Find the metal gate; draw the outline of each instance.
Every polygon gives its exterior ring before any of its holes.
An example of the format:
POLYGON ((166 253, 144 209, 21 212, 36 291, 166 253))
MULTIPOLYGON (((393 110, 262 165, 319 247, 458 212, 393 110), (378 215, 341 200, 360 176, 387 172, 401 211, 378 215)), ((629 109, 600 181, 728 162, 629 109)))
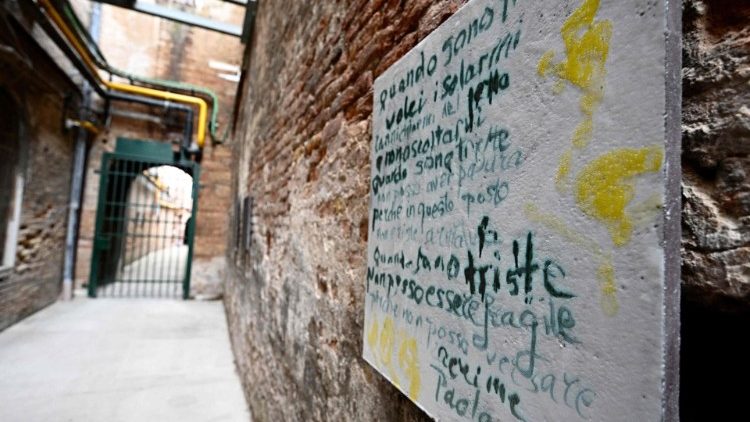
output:
POLYGON ((199 185, 200 165, 173 152, 169 144, 120 138, 114 153, 104 153, 102 159, 95 232, 88 291, 90 297, 180 297, 189 298, 190 280, 199 185))

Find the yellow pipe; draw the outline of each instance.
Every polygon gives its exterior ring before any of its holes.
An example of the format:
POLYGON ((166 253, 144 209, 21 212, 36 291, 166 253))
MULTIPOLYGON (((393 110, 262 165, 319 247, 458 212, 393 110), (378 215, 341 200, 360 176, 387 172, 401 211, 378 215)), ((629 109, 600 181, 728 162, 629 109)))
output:
POLYGON ((79 127, 93 134, 94 135, 98 135, 100 132, 99 128, 95 126, 92 122, 81 120, 69 119, 68 121, 70 125, 79 127))
POLYGON ((168 100, 196 105, 199 109, 198 117, 197 138, 197 143, 200 148, 204 146, 206 128, 208 115, 207 110, 207 103, 203 99, 196 97, 148 88, 114 82, 104 82, 108 88, 119 91, 133 93, 168 100))
POLYGON ((104 80, 98 72, 96 66, 90 56, 87 49, 81 45, 78 39, 48 0, 37 0, 40 4, 55 23, 67 39, 73 46, 96 78, 105 86, 110 89, 118 91, 142 95, 151 97, 196 105, 199 109, 198 117, 197 140, 197 144, 201 149, 204 145, 208 114, 206 101, 201 98, 143 87, 104 80))

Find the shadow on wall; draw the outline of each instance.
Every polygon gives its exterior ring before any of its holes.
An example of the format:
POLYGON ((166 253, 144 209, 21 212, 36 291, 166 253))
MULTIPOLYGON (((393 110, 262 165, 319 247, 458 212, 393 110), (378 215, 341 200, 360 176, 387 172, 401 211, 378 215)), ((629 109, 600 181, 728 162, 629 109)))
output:
POLYGON ((726 421, 741 420, 739 416, 746 413, 747 392, 744 381, 750 378, 750 365, 747 360, 750 355, 750 344, 747 340, 748 327, 750 327, 750 310, 745 309, 736 313, 717 311, 717 307, 710 307, 683 300, 682 307, 682 323, 680 409, 682 422, 726 421))

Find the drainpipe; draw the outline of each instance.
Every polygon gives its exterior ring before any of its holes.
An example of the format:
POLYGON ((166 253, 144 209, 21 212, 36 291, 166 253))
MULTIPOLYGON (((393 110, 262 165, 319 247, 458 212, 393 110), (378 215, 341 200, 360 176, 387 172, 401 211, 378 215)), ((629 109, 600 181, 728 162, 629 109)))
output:
MULTIPOLYGON (((73 296, 73 282, 81 203, 83 196, 83 181, 86 161, 87 143, 88 134, 84 126, 77 126, 76 131, 76 139, 73 168, 70 192, 70 199, 65 246, 65 252, 63 272, 63 283, 62 300, 71 300, 73 296)), ((100 31, 100 12, 101 4, 92 2, 91 16, 89 29, 93 39, 98 40, 100 31)), ((90 109, 91 99, 91 86, 84 80, 82 84, 82 99, 81 106, 82 110, 90 109)))
MULTIPOLYGON (((63 272, 63 285, 62 300, 72 300, 72 294, 74 271, 75 252, 77 237, 79 214, 81 199, 84 169, 85 165, 86 145, 87 134, 85 129, 81 127, 76 127, 76 139, 73 171, 70 192, 70 199, 65 246, 65 256, 63 272)), ((84 96, 88 97, 89 93, 88 84, 84 82, 84 96)))

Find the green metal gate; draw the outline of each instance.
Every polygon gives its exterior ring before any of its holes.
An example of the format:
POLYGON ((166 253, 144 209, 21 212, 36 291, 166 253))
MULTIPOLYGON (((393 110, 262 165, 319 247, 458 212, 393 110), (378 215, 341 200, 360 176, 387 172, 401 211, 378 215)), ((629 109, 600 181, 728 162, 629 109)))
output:
POLYGON ((181 154, 173 152, 170 144, 119 138, 114 153, 104 153, 102 159, 95 232, 88 291, 89 297, 181 297, 187 299, 189 295, 200 171, 200 165, 184 158, 181 154), (181 181, 183 189, 178 186, 170 182, 181 181))

